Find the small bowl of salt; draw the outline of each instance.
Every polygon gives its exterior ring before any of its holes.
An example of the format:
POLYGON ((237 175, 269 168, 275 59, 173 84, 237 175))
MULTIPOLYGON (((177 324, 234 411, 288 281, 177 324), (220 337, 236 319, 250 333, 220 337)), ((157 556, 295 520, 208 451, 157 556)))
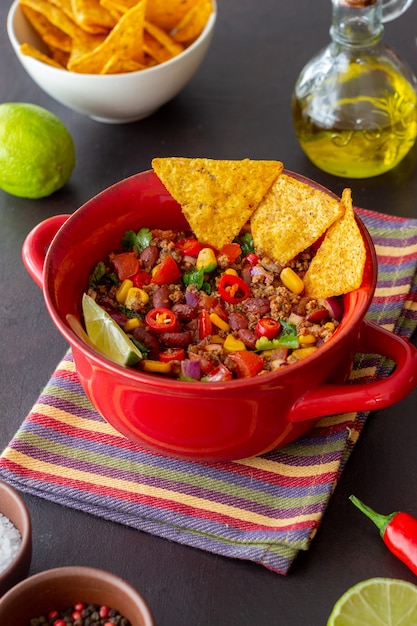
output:
POLYGON ((0 481, 0 597, 9 589, 27 576, 31 562, 32 552, 32 539, 31 518, 27 507, 23 499, 18 492, 4 481, 0 481))

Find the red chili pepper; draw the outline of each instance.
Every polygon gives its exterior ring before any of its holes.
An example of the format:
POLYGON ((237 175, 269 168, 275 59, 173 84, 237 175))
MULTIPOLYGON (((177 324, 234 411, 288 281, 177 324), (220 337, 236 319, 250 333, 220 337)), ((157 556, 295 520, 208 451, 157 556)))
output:
POLYGON ((272 339, 277 336, 281 328, 281 324, 276 320, 270 317, 262 317, 257 323, 255 327, 255 333, 260 337, 264 336, 268 338, 268 339, 272 339))
POLYGON ((145 285, 149 284, 151 280, 151 276, 148 272, 144 271, 138 271, 132 278, 132 280, 134 287, 139 288, 143 287, 145 285))
POLYGON ((224 244, 220 250, 220 253, 226 255, 227 258, 230 263, 234 263, 235 260, 242 254, 242 250, 240 245, 237 243, 227 243, 229 244, 224 244))
POLYGON ((198 242, 196 238, 184 238, 176 243, 176 247, 178 248, 183 256, 197 256, 200 251, 204 246, 198 242))
POLYGON ((174 312, 166 308, 162 307, 160 308, 155 308, 151 310, 146 314, 145 321, 147 325, 154 333, 158 334, 166 332, 174 332, 178 330, 179 326, 178 319, 174 312))
POLYGON ((181 273, 180 269, 175 261, 171 255, 167 255, 160 265, 156 266, 155 270, 152 274, 151 282, 158 285, 167 284, 173 283, 181 277, 181 273))
POLYGON ((220 297, 227 302, 233 304, 241 302, 250 296, 250 290, 248 286, 241 278, 232 274, 223 274, 221 278, 218 286, 220 297))
POLYGON ((363 503, 352 494, 349 498, 357 508, 363 512, 368 518, 372 520, 379 530, 384 543, 395 556, 406 564, 413 573, 417 575, 417 519, 409 514, 404 512, 395 512, 388 515, 383 515, 378 513, 363 503))
POLYGON ((212 334, 212 322, 210 318, 210 313, 206 309, 202 309, 199 315, 198 320, 198 335, 200 340, 201 340, 208 336, 212 334))
POLYGON ((134 252, 123 252, 125 253, 116 254, 112 256, 111 261, 115 268, 115 270, 120 281, 122 281, 133 276, 138 272, 139 266, 139 262, 134 252))
POLYGON ((262 370, 264 363, 264 358, 254 352, 247 350, 240 350, 229 353, 228 358, 231 359, 236 367, 236 374, 238 378, 242 378, 253 377, 262 370))
POLYGON ((167 363, 174 360, 183 360, 185 357, 185 352, 183 348, 171 348, 169 349, 159 353, 159 360, 162 362, 167 363))

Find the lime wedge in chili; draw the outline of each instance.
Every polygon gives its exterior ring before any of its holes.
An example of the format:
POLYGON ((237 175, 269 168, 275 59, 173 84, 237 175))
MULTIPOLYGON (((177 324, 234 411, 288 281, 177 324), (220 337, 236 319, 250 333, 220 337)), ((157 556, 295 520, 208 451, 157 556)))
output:
POLYGON ((415 626, 417 622, 417 586, 399 579, 387 578, 373 578, 363 581, 348 589, 336 603, 327 622, 327 626, 415 626))
POLYGON ((142 359, 142 355, 140 351, 108 313, 97 304, 94 299, 84 293, 82 301, 82 306, 85 325, 88 337, 96 349, 117 363, 126 366, 133 366, 142 359))

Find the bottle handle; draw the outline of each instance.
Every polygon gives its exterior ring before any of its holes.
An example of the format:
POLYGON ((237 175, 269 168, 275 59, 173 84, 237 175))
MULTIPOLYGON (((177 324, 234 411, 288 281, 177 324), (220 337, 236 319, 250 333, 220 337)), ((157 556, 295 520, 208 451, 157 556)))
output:
POLYGON ((401 15, 410 7, 414 0, 382 0, 382 22, 387 22, 395 19, 401 15))

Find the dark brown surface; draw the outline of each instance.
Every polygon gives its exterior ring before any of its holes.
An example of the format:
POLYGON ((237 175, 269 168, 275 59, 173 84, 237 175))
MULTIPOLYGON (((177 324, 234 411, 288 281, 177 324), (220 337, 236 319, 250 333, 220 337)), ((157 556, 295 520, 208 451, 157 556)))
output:
MULTIPOLYGON (((45 311, 42 294, 23 269, 20 246, 31 227, 50 215, 70 212, 99 191, 121 178, 149 168, 152 157, 170 155, 242 158, 282 159, 286 167, 316 180, 339 194, 345 185, 351 186, 356 205, 398 216, 417 217, 416 146, 397 169, 381 177, 365 180, 338 179, 318 171, 300 152, 292 127, 290 105, 291 90, 304 63, 328 41, 331 0, 280 2, 273 0, 219 0, 220 11, 212 48, 198 74, 177 98, 147 120, 124 126, 103 125, 69 111, 42 93, 21 68, 8 43, 5 23, 8 3, 0 3, 0 101, 29 101, 49 108, 65 122, 76 141, 77 163, 70 183, 61 191, 44 200, 30 201, 0 193, 1 315, 1 449, 12 438, 67 347, 45 311)), ((104 568, 121 576, 137 587, 152 608, 158 626, 266 626, 271 624, 323 626, 335 601, 350 585, 373 576, 387 576, 417 582, 414 575, 388 552, 371 523, 360 518, 347 497, 353 492, 382 513, 404 508, 417 516, 417 454, 417 389, 402 402, 370 417, 338 485, 309 552, 300 555, 286 578, 270 572, 257 565, 228 559, 183 546, 32 497, 24 496, 33 518, 33 555, 31 574, 53 567, 76 564, 104 568)), ((385 39, 417 70, 417 3, 403 17, 385 26, 385 39)))

